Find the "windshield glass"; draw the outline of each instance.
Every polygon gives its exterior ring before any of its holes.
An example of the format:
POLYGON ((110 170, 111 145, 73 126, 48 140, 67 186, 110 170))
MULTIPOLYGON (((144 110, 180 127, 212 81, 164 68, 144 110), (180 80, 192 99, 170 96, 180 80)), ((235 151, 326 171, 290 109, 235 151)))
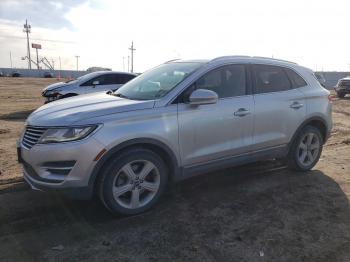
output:
POLYGON ((151 100, 160 98, 164 96, 174 88, 178 84, 196 70, 203 64, 199 63, 186 62, 182 62, 180 63, 170 63, 161 65, 142 74, 136 78, 131 81, 127 83, 115 92, 114 95, 134 100, 151 100))

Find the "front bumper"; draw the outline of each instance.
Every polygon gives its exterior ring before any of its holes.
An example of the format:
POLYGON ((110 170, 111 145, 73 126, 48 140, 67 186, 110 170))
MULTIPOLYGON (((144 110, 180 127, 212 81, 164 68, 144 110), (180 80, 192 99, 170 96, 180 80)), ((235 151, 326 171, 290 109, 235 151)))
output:
POLYGON ((350 94, 350 87, 336 87, 335 90, 337 93, 350 94))
POLYGON ((105 146, 92 137, 84 140, 69 143, 49 144, 36 144, 30 149, 24 148, 21 143, 18 143, 22 165, 24 178, 31 187, 36 190, 47 191, 53 191, 62 192, 72 197, 82 199, 89 198, 92 194, 92 186, 89 187, 89 181, 92 171, 96 164, 95 157, 105 146))

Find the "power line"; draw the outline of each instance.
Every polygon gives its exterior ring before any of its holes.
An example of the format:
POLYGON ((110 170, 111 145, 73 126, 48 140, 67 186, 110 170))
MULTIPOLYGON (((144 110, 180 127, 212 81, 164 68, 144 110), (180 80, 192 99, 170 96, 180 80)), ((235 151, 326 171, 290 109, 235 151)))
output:
MULTIPOLYGON (((69 41, 53 39, 34 38, 30 38, 33 40, 40 41, 51 42, 60 43, 71 44, 75 44, 78 42, 73 41, 69 41)), ((17 36, 13 36, 9 35, 0 34, 0 38, 4 38, 21 39, 26 39, 26 37, 17 36)))

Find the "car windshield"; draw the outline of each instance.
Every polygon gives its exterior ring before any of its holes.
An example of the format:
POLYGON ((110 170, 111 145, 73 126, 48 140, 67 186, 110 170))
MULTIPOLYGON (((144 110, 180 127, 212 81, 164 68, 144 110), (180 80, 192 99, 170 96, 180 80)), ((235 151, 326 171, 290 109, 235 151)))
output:
POLYGON ((181 82, 192 73, 198 69, 202 64, 193 62, 177 62, 173 63, 169 63, 161 65, 144 73, 127 83, 118 90, 114 92, 114 95, 122 97, 133 100, 152 100, 160 98, 164 96, 169 92, 177 85, 181 82))

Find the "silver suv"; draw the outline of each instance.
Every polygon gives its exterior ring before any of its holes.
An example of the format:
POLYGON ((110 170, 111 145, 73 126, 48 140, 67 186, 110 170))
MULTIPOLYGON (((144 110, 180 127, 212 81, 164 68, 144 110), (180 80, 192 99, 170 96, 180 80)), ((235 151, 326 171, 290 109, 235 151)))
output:
POLYGON ((171 61, 150 70, 135 78, 113 93, 99 93, 64 99, 43 106, 31 114, 27 120, 25 129, 18 145, 19 160, 23 165, 24 177, 33 189, 61 191, 79 198, 90 198, 95 192, 111 212, 129 215, 142 212, 152 207, 164 191, 168 182, 184 179, 197 174, 265 159, 284 158, 291 169, 306 172, 316 164, 321 154, 322 148, 330 133, 332 125, 330 93, 321 86, 311 70, 290 62, 266 58, 232 56, 217 58, 213 60, 171 61))

